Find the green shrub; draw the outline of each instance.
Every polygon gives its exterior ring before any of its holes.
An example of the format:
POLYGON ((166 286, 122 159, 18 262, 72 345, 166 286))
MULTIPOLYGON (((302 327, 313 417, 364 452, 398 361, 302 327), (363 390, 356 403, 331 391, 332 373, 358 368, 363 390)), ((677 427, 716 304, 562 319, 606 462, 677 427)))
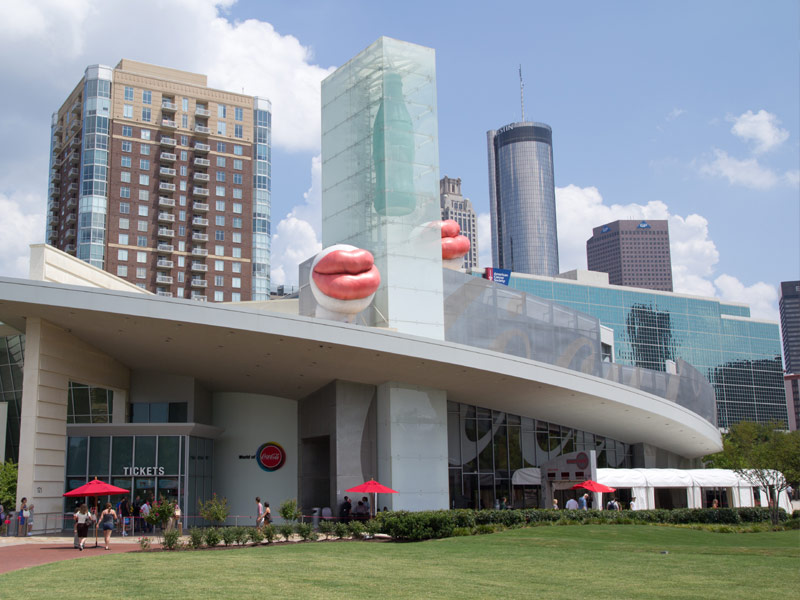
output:
POLYGON ((275 527, 271 524, 265 524, 262 528, 262 530, 264 537, 268 543, 272 543, 276 536, 276 532, 275 527))
POLYGON ((326 539, 332 535, 334 531, 334 522, 327 520, 321 520, 318 525, 318 532, 323 535, 324 535, 326 539))
POLYGON ((381 526, 378 521, 374 519, 370 519, 364 523, 364 525, 366 532, 370 537, 374 537, 378 532, 379 534, 381 530, 381 526))
POLYGON ((490 524, 480 524, 475 527, 475 534, 479 535, 490 534, 495 532, 494 526, 490 524))
POLYGON ((177 549, 180 545, 180 536, 178 530, 172 529, 174 530, 165 531, 163 537, 163 548, 167 550, 173 550, 177 549))
POLYGON ((476 524, 475 511, 466 509, 457 509, 450 511, 453 522, 455 528, 473 528, 476 524))
POLYGON ((140 548, 142 551, 146 551, 150 549, 151 545, 151 539, 148 537, 141 537, 138 541, 140 548))
POLYGON ((207 546, 211 548, 216 547, 222 539, 222 536, 219 529, 215 527, 210 527, 205 529, 204 534, 204 539, 207 546))
POLYGON ((288 499, 281 504, 278 511, 280 516, 287 522, 293 522, 299 520, 302 515, 302 511, 299 506, 296 499, 288 499))
MULTIPOLYGON (((467 536, 471 536, 473 533, 473 529, 468 527, 454 527, 452 535, 454 537, 467 536)), ((481 527, 486 527, 485 525, 481 527)))
POLYGON ((277 527, 278 532, 284 537, 285 541, 289 541, 294 532, 294 527, 290 523, 286 523, 281 525, 277 527))
POLYGON ((205 541, 205 537, 204 530, 200 528, 194 527, 189 530, 189 546, 194 549, 198 549, 202 547, 205 541))
MULTIPOLYGON (((800 516, 796 517, 793 516, 791 519, 787 519, 783 524, 785 529, 790 530, 795 530, 800 529, 800 516)), ((797 510, 793 512, 798 512, 797 510)))
POLYGON ((206 502, 198 501, 199 513, 202 518, 214 524, 222 524, 227 519, 229 512, 228 502, 226 498, 219 499, 215 493, 206 502))
POLYGON ((349 529, 347 523, 339 521, 334 524, 333 530, 334 536, 338 538, 343 539, 349 536, 349 529))
POLYGON ((308 523, 297 523, 294 528, 296 533, 298 534, 303 541, 316 540, 316 534, 313 530, 312 524, 308 523))
POLYGON ((236 536, 236 532, 234 527, 226 527, 221 529, 221 534, 222 540, 225 546, 229 546, 235 542, 236 536))
POLYGON ((260 545, 263 541, 265 537, 263 532, 260 528, 255 527, 251 528, 247 528, 248 532, 249 540, 255 545, 260 545))
POLYGON ((236 542, 239 546, 245 545, 249 539, 250 535, 249 530, 253 528, 239 526, 234 527, 235 533, 234 538, 236 542))
POLYGON ((396 511, 389 513, 382 513, 382 531, 388 534, 394 539, 399 540, 414 541, 450 537, 454 528, 454 523, 448 511, 426 511, 416 512, 396 511))
POLYGON ((366 531, 364 525, 359 521, 351 521, 348 525, 349 535, 354 539, 363 539, 366 531))

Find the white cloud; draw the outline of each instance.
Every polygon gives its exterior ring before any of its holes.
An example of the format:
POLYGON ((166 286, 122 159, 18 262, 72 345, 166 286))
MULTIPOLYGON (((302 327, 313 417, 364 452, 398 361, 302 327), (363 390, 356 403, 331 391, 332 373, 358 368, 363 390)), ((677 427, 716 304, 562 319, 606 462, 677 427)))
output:
POLYGON ((666 117, 666 121, 671 121, 676 119, 687 112, 685 109, 675 107, 671 110, 666 117))
POLYGON ((482 213, 477 215, 478 239, 478 249, 479 253, 478 260, 478 265, 483 268, 492 266, 492 245, 491 218, 489 213, 482 213))
POLYGON ((0 193, 0 249, 0 272, 5 276, 27 278, 29 270, 29 244, 44 242, 45 222, 44 212, 32 213, 27 213, 24 208, 35 204, 30 197, 16 195, 9 197, 4 194, 0 193))
POLYGON ((734 123, 731 130, 733 134, 746 141, 754 143, 754 153, 759 154, 777 147, 789 138, 789 132, 779 127, 780 122, 777 116, 763 109, 754 114, 751 110, 737 117, 730 116, 726 119, 734 123))
MULTIPOLYGON (((772 170, 761 165, 755 157, 741 160, 730 156, 723 150, 714 149, 714 160, 700 166, 700 172, 707 175, 722 177, 728 180, 730 184, 743 186, 755 189, 769 189, 775 187, 782 179, 772 170)), ((791 179, 787 179, 787 183, 791 183, 791 179)))
POLYGON ((651 201, 644 205, 634 203, 623 205, 618 204, 606 205, 598 189, 594 187, 581 188, 572 184, 563 188, 556 188, 559 243, 559 259, 561 271, 586 268, 586 241, 591 237, 593 227, 620 219, 665 219, 669 221, 670 244, 674 290, 681 293, 720 298, 730 301, 743 302, 751 305, 751 314, 757 318, 775 319, 777 295, 775 288, 761 282, 747 287, 732 276, 724 274, 715 277, 715 267, 719 260, 719 253, 709 234, 707 219, 699 214, 680 215, 671 214, 667 205, 660 201, 651 201))

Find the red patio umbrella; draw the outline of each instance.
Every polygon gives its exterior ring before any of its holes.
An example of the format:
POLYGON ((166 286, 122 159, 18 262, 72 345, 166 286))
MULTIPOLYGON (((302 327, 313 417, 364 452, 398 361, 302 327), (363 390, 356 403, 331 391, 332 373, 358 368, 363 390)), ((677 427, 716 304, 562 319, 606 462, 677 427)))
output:
MULTIPOLYGON (((356 493, 371 493, 375 494, 373 505, 377 504, 377 493, 400 493, 381 484, 373 479, 372 479, 364 483, 346 490, 347 492, 356 493)), ((370 513, 371 518, 373 515, 371 506, 370 513)))
POLYGON ((587 480, 583 482, 572 486, 572 489, 585 489, 592 492, 596 492, 607 493, 614 492, 616 489, 597 482, 592 480, 587 480))
MULTIPOLYGON (((125 489, 100 481, 97 478, 75 489, 63 494, 64 497, 95 497, 95 516, 97 516, 97 497, 99 496, 129 493, 130 490, 125 489)), ((95 520, 96 548, 99 547, 97 531, 97 523, 95 520)))

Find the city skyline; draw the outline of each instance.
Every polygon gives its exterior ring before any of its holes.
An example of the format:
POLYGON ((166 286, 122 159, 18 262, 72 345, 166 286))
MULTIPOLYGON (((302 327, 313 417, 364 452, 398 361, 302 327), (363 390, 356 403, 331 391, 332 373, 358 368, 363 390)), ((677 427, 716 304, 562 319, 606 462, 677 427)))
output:
POLYGON ((463 178, 463 194, 471 199, 479 216, 481 266, 490 266, 485 132, 520 119, 518 65, 524 66, 526 118, 553 126, 560 271, 585 267, 585 241, 595 226, 621 218, 669 219, 676 291, 749 303, 755 316, 777 320, 778 284, 800 273, 798 242, 798 59, 795 51, 797 4, 781 1, 762 8, 751 2, 712 2, 693 8, 687 21, 688 3, 641 7, 579 5, 571 10, 541 5, 535 11, 543 26, 532 39, 523 24, 507 17, 531 10, 522 3, 506 3, 490 14, 458 13, 458 27, 443 28, 438 24, 453 17, 453 5, 435 6, 424 23, 409 16, 362 10, 366 3, 293 5, 280 1, 267 6, 246 0, 234 2, 176 2, 161 6, 158 23, 146 17, 147 3, 139 10, 77 2, 67 7, 38 2, 11 7, 0 46, 16 59, 0 66, 5 81, 16 91, 2 100, 5 118, 0 126, 4 139, 20 140, 0 151, 0 209, 6 217, 0 249, 0 273, 11 276, 27 276, 27 244, 45 241, 46 182, 50 112, 74 85, 75 70, 96 63, 114 64, 121 57, 207 74, 212 87, 266 97, 273 101, 273 283, 296 281, 294 266, 319 248, 319 81, 382 34, 435 48, 437 52, 437 80, 440 117, 440 177, 449 174, 463 178), (474 44, 487 30, 503 31, 504 46, 474 44), (109 25, 123 17, 131 25, 122 32, 109 25), (740 244, 744 234, 757 243, 740 244), (168 24, 182 21, 177 33, 168 24), (672 43, 678 30, 683 43, 672 43))

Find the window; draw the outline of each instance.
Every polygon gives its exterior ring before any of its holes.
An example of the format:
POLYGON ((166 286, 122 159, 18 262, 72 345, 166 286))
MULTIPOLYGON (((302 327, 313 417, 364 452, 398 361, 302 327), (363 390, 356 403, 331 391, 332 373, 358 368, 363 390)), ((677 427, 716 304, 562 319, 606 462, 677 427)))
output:
POLYGON ((220 226, 224 227, 225 225, 225 216, 223 215, 217 215, 215 218, 215 225, 220 226))
POLYGON ((216 166, 219 167, 225 167, 226 165, 226 157, 219 156, 217 157, 216 158, 216 166))
POLYGON ((122 152, 131 152, 132 150, 132 142, 128 141, 123 141, 122 144, 122 152))
POLYGON ((241 217, 235 217, 231 220, 233 221, 233 226, 234 228, 241 229, 243 224, 243 221, 241 217))
POLYGON ((128 269, 127 265, 117 265, 116 275, 120 277, 127 277, 128 273, 128 269))
POLYGON ((141 139, 146 140, 150 140, 151 138, 151 131, 147 129, 142 129, 141 132, 141 139))
POLYGON ((129 237, 128 234, 124 234, 120 233, 118 237, 118 243, 122 245, 128 245, 129 241, 129 237))
MULTIPOLYGON (((187 189, 187 181, 185 180, 181 180, 179 183, 179 187, 180 191, 186 191, 187 189)), ((185 204, 186 203, 182 204, 185 205, 185 204)))
POLYGON ((139 201, 149 201, 149 190, 140 189, 138 192, 139 197, 139 201))
POLYGON ((188 129, 188 115, 184 114, 182 115, 181 116, 181 127, 185 129, 188 129))
POLYGON ((127 261, 128 259, 128 250, 124 249, 118 249, 118 254, 117 259, 120 261, 127 261))
POLYGON ((184 267, 185 265, 185 258, 187 257, 180 255, 182 256, 178 256, 178 260, 177 263, 178 267, 184 267))
POLYGON ((224 231, 221 231, 217 230, 216 232, 215 230, 215 241, 224 241, 224 231))
POLYGON ((226 123, 222 121, 218 121, 217 126, 217 135, 227 135, 226 130, 226 123))
POLYGON ((126 103, 123 107, 123 118, 132 119, 133 117, 133 105, 127 104, 126 103))
POLYGON ((188 136, 184 135, 181 135, 180 138, 180 144, 183 146, 188 146, 188 136))
POLYGON ((239 138, 243 138, 243 126, 239 124, 235 124, 234 127, 234 137, 239 138))
POLYGON ((147 236, 137 236, 137 246, 140 247, 147 247, 147 236))
POLYGON ((183 252, 185 251, 185 241, 179 241, 178 244, 178 251, 183 252))
POLYGON ((216 245, 215 248, 215 254, 218 256, 224 256, 224 246, 220 245, 216 245))
POLYGON ((216 181, 221 182, 225 182, 226 180, 226 175, 225 171, 217 171, 216 174, 216 181))
POLYGON ((119 212, 122 214, 129 214, 130 212, 130 204, 127 202, 121 202, 119 206, 119 212))
POLYGON ((232 210, 233 208, 233 213, 238 214, 242 214, 242 210, 243 204, 234 202, 233 205, 232 210))
POLYGON ((148 223, 147 221, 139 220, 138 223, 137 229, 141 232, 147 232, 148 228, 148 223))
POLYGON ((148 159, 140 159, 140 167, 138 167, 142 170, 149 170, 150 168, 150 160, 148 159))
POLYGON ((148 216, 149 211, 149 207, 145 205, 140 205, 138 208, 138 212, 139 216, 148 216))
POLYGON ((224 277, 220 275, 216 275, 215 278, 215 286, 220 287, 224 286, 224 277))
POLYGON ((243 121, 243 108, 241 107, 235 107, 234 110, 235 117, 234 117, 236 121, 243 121))
MULTIPOLYGON (((183 283, 185 280, 185 275, 183 272, 179 272, 177 275, 177 280, 179 283, 183 283)), ((179 257, 182 258, 184 257, 179 257)))
POLYGON ((151 118, 151 109, 149 108, 143 108, 142 111, 142 121, 146 122, 150 122, 151 118))
POLYGON ((188 172, 187 169, 187 165, 181 165, 180 168, 180 175, 183 176, 187 176, 188 172))
POLYGON ((233 166, 234 170, 242 170, 243 168, 243 160, 241 159, 234 159, 233 162, 233 166))
POLYGON ((127 171, 121 171, 120 174, 120 178, 121 182, 130 183, 131 179, 131 173, 127 171))
POLYGON ((177 297, 179 298, 183 298, 184 296, 184 288, 178 288, 177 291, 177 297))
POLYGON ((226 143, 224 142, 217 142, 216 147, 217 152, 222 152, 222 153, 226 152, 226 143))
POLYGON ((130 126, 122 126, 122 136, 127 137, 132 137, 132 127, 130 126))
POLYGON ((185 236, 186 232, 186 228, 185 225, 179 225, 178 230, 178 235, 181 236, 185 236))
POLYGON ((142 103, 148 105, 152 104, 152 92, 148 90, 143 90, 142 93, 142 103))
POLYGON ((236 185, 243 185, 243 175, 240 173, 234 173, 233 176, 233 183, 236 185))
POLYGON ((139 185, 145 185, 143 186, 149 185, 149 175, 147 174, 140 174, 139 177, 139 185))
POLYGON ((234 247, 232 250, 232 256, 235 258, 241 258, 242 256, 242 249, 238 247, 234 247))
POLYGON ((182 110, 185 112, 189 110, 189 102, 188 98, 182 98, 182 110))
POLYGON ((136 270, 136 278, 141 279, 145 279, 146 277, 146 268, 142 267, 137 267, 136 270))
POLYGON ((223 200, 217 200, 216 203, 216 210, 222 212, 226 211, 225 210, 225 201, 223 200))
POLYGON ((180 211, 179 212, 179 221, 186 221, 186 211, 182 210, 180 211))
POLYGON ((224 197, 225 195, 225 187, 223 186, 216 186, 216 196, 219 196, 224 197))
POLYGON ((187 198, 185 195, 181 195, 179 199, 179 202, 180 206, 186 206, 187 204, 187 198))
POLYGON ((224 292, 219 290, 214 291, 214 301, 219 302, 225 301, 224 300, 224 292))
POLYGON ((233 152, 234 154, 239 156, 243 155, 243 147, 242 145, 234 144, 233 148, 233 152))
POLYGON ((187 151, 183 150, 180 153, 180 160, 183 161, 187 161, 188 159, 188 155, 187 151))
POLYGON ((240 302, 241 300, 241 294, 237 292, 233 292, 231 295, 231 301, 234 302, 240 302))
POLYGON ((130 198, 130 187, 121 187, 120 190, 120 197, 123 198, 130 198))
POLYGON ((140 154, 143 155, 150 155, 150 145, 148 144, 141 144, 140 147, 140 154))
POLYGON ((241 243, 242 239, 242 234, 239 232, 234 232, 232 235, 232 239, 233 243, 241 243))
POLYGON ((216 260, 215 263, 215 270, 218 271, 224 271, 224 269, 225 261, 220 260, 216 260))
POLYGON ((241 287, 241 278, 236 277, 232 277, 232 287, 236 289, 241 287))
POLYGON ((235 273, 241 273, 242 269, 242 263, 238 262, 234 262, 233 264, 232 262, 232 272, 235 273))
POLYGON ((121 159, 121 167, 124 168, 131 168, 131 157, 129 156, 122 156, 121 159))
POLYGON ((137 255, 136 260, 137 263, 146 263, 147 261, 147 253, 142 251, 137 251, 137 255))
POLYGON ((218 104, 218 118, 224 119, 226 116, 227 112, 226 105, 222 104, 218 104))
POLYGON ((134 91, 133 87, 131 87, 125 86, 124 91, 124 100, 127 101, 132 102, 134 99, 134 91))
POLYGON ((235 199, 242 199, 242 189, 240 188, 233 188, 232 193, 232 197, 235 199))

